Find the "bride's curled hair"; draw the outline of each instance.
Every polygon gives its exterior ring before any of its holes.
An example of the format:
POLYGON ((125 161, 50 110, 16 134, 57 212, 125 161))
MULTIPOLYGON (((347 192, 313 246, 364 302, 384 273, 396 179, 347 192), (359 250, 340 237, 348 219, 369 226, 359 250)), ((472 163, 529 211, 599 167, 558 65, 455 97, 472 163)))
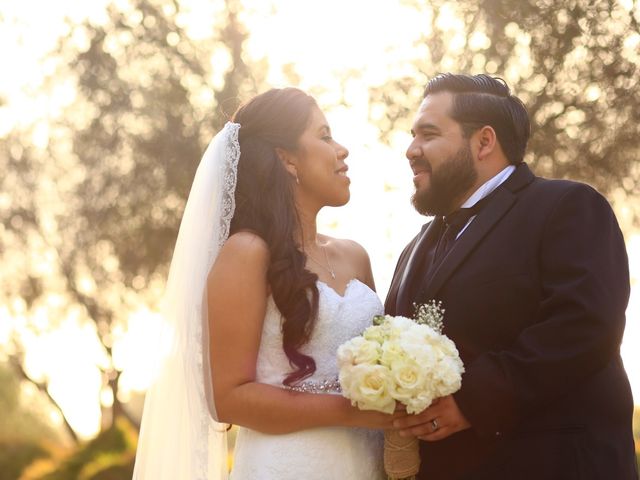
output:
POLYGON ((300 352, 299 348, 308 341, 317 315, 319 294, 316 283, 318 276, 305 268, 306 259, 297 242, 297 236, 300 232, 300 219, 295 205, 294 190, 295 179, 285 168, 276 151, 276 147, 295 152, 298 148, 298 140, 308 125, 315 102, 314 98, 295 88, 273 89, 255 97, 237 110, 232 120, 241 125, 239 131, 240 155, 235 196, 236 206, 231 225, 230 234, 243 230, 249 230, 260 236, 267 244, 270 251, 270 263, 267 276, 272 295, 276 305, 283 316, 283 349, 295 370, 283 381, 284 385, 290 385, 313 374, 316 368, 313 358, 300 352))

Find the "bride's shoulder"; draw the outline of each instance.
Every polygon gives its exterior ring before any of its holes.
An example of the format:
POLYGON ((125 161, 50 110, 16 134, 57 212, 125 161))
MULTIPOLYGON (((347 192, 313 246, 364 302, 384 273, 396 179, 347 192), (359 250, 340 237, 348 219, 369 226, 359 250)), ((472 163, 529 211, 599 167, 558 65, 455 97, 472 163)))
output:
POLYGON ((266 278, 269 262, 269 252, 266 242, 259 236, 251 232, 237 232, 230 236, 223 245, 209 272, 207 281, 209 290, 228 297, 233 293, 248 291, 260 292, 262 288, 266 288, 266 278))
POLYGON ((265 240, 255 233, 250 231, 239 231, 229 236, 220 251, 219 257, 226 259, 231 259, 236 262, 254 264, 267 264, 269 260, 269 249, 265 240))
POLYGON ((336 238, 324 235, 327 246, 337 254, 346 256, 357 259, 368 259, 369 257, 367 252, 364 247, 354 240, 350 239, 346 239, 336 238))
POLYGON ((369 256, 364 247, 354 240, 348 239, 341 239, 325 236, 325 242, 328 248, 332 253, 333 259, 338 263, 347 267, 351 272, 347 275, 359 279, 375 291, 375 285, 369 256))
POLYGON ((225 245, 229 244, 233 245, 244 246, 252 248, 265 248, 268 252, 268 246, 266 242, 263 238, 253 231, 249 230, 239 230, 229 236, 225 243, 225 245))
POLYGON ((354 240, 348 239, 340 239, 326 236, 326 244, 335 260, 345 265, 349 265, 353 275, 371 286, 373 285, 370 259, 368 253, 364 247, 354 240))

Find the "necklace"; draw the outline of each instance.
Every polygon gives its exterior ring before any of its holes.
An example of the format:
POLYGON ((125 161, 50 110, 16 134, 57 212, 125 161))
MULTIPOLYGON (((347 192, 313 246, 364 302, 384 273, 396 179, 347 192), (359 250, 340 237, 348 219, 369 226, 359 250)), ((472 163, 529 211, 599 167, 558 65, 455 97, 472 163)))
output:
POLYGON ((307 252, 304 253, 313 261, 318 265, 320 266, 329 272, 331 276, 335 281, 336 277, 336 276, 331 264, 329 261, 328 255, 325 247, 322 244, 321 249, 323 250, 326 262, 326 265, 325 265, 317 260, 307 252))

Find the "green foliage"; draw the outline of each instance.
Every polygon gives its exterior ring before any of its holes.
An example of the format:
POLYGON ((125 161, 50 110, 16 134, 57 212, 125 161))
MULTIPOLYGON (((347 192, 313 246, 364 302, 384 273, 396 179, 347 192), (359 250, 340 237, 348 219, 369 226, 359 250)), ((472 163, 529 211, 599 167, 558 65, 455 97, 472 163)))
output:
POLYGON ((71 479, 84 480, 113 480, 125 478, 131 478, 133 471, 133 463, 135 454, 136 434, 135 429, 125 418, 119 418, 111 428, 102 432, 94 439, 78 448, 68 457, 61 461, 54 471, 39 478, 38 480, 67 480, 71 479))
POLYGON ((17 480, 22 472, 30 463, 39 458, 47 457, 48 453, 45 449, 34 443, 7 443, 0 441, 0 480, 17 480))
POLYGON ((132 0, 129 10, 109 8, 109 23, 100 26, 85 24, 74 28, 88 39, 88 48, 79 50, 65 44, 63 54, 69 57, 70 76, 76 77, 79 95, 65 116, 68 129, 63 135, 71 140, 79 180, 68 196, 68 204, 75 207, 61 218, 61 228, 73 235, 74 241, 61 248, 67 261, 87 266, 98 284, 112 282, 115 274, 103 265, 106 256, 117 259, 117 278, 137 290, 156 272, 163 273, 171 254, 183 208, 195 170, 206 145, 214 133, 222 127, 238 104, 242 93, 253 88, 242 54, 245 34, 230 1, 220 20, 212 19, 212 37, 198 42, 189 38, 178 22, 178 11, 154 0, 132 0), (220 66, 209 61, 213 54, 226 51, 232 65, 220 66), (216 76, 225 79, 224 85, 216 89, 210 82, 216 76))
MULTIPOLYGON (((20 381, 5 362, 0 362, 0 443, 7 444, 15 444, 20 451, 33 452, 38 448, 31 449, 31 445, 46 440, 57 441, 57 435, 48 423, 44 413, 37 410, 39 402, 34 401, 26 402, 20 396, 20 381)), ((0 460, 0 470, 2 470, 2 460, 0 460)))
POLYGON ((16 480, 25 467, 38 458, 44 458, 50 455, 42 445, 42 441, 50 440, 55 441, 58 437, 39 412, 35 411, 34 406, 37 402, 26 403, 20 396, 20 381, 6 363, 0 362, 0 480, 16 480))

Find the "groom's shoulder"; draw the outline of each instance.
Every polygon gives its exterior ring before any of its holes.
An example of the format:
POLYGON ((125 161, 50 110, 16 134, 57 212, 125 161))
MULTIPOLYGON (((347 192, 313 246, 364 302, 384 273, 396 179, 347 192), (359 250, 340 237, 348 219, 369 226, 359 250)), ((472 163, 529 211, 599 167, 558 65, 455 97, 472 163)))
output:
POLYGON ((604 199, 604 196, 592 186, 586 183, 570 179, 547 178, 543 177, 535 177, 534 181, 530 185, 530 190, 534 193, 538 195, 550 196, 555 198, 562 197, 569 195, 574 195, 587 197, 600 198, 604 199))
POLYGON ((530 193, 531 201, 541 207, 547 205, 551 210, 555 210, 563 205, 582 205, 586 208, 594 208, 607 211, 612 210, 611 204, 604 195, 592 186, 586 183, 569 179, 560 179, 537 177, 530 185, 528 189, 530 193))

